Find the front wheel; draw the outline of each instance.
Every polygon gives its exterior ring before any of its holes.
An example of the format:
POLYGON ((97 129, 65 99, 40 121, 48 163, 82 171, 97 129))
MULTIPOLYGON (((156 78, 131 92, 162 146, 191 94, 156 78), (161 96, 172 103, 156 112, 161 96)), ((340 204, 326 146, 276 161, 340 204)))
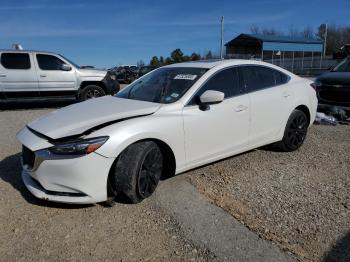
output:
POLYGON ((100 97, 105 95, 105 91, 99 86, 95 85, 89 85, 87 86, 81 90, 80 96, 80 100, 84 101, 90 99, 100 97))
POLYGON ((309 124, 308 119, 305 113, 301 111, 296 109, 292 113, 289 118, 285 129, 284 135, 281 141, 276 143, 276 146, 283 151, 289 152, 294 151, 301 147, 305 139, 307 133, 308 127, 309 124))
POLYGON ((161 150, 155 142, 151 141, 145 141, 133 144, 124 150, 118 158, 116 163, 114 172, 110 178, 110 183, 115 190, 117 196, 121 194, 125 196, 133 203, 138 203, 150 196, 155 191, 161 176, 163 168, 163 156, 161 150))

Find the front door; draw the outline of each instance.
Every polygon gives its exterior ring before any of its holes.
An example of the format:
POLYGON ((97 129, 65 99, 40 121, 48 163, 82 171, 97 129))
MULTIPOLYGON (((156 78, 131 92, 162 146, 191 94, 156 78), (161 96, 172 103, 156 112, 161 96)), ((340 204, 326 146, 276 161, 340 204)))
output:
POLYGON ((237 70, 236 68, 229 68, 221 71, 212 76, 197 92, 193 98, 183 110, 186 156, 187 164, 190 167, 198 166, 233 154, 240 151, 247 147, 249 130, 249 98, 240 87, 237 70), (198 105, 199 96, 208 90, 215 90, 225 93, 225 99, 221 103, 212 105, 204 111, 198 105))
POLYGON ((54 91, 70 91, 76 89, 76 81, 75 68, 72 67, 71 70, 67 71, 62 70, 62 65, 66 63, 58 57, 53 55, 41 54, 37 53, 36 56, 38 70, 39 88, 39 92, 54 91))

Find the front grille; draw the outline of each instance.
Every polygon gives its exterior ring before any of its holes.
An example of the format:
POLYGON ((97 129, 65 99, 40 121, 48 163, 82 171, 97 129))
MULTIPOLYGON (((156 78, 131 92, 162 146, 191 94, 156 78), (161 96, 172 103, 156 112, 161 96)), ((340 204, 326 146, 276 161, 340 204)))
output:
POLYGON ((320 90, 319 93, 319 98, 322 100, 333 102, 348 103, 350 103, 350 92, 347 92, 335 90, 320 90))
POLYGON ((33 151, 32 151, 28 148, 24 146, 22 146, 22 154, 23 164, 28 166, 29 168, 33 168, 35 160, 35 155, 33 151))

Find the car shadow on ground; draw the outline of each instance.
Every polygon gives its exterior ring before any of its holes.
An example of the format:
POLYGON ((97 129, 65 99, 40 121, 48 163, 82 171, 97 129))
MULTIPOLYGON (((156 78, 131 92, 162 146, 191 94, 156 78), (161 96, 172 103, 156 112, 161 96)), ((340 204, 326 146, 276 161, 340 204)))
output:
POLYGON ((11 110, 19 110, 36 109, 55 108, 59 108, 67 106, 79 102, 75 99, 51 99, 49 100, 30 100, 14 101, 10 102, 4 101, 0 101, 0 111, 11 110))
MULTIPOLYGON (((23 197, 28 203, 36 205, 55 208, 72 209, 84 208, 96 206, 93 204, 86 204, 82 205, 72 204, 57 203, 43 200, 35 197, 29 192, 23 183, 21 177, 21 164, 20 160, 21 152, 16 154, 12 155, 5 158, 0 162, 0 178, 4 181, 12 185, 13 188, 20 192, 23 197)), ((276 150, 272 147, 266 147, 255 149, 232 156, 210 163, 204 165, 187 171, 176 175, 176 176, 185 174, 194 170, 198 169, 224 161, 225 161, 231 158, 250 153, 256 150, 271 151, 276 150)), ((123 204, 132 204, 126 197, 122 195, 117 195, 114 200, 116 203, 123 204)), ((108 208, 114 205, 106 201, 101 203, 98 203, 100 206, 108 208)), ((174 175, 170 175, 168 176, 162 176, 160 180, 163 181, 170 179, 174 177, 174 175)))
POLYGON ((39 199, 33 196, 27 189, 23 183, 21 177, 21 164, 20 159, 21 153, 16 154, 12 155, 5 158, 0 162, 0 178, 5 182, 9 183, 14 189, 18 191, 27 202, 34 205, 49 207, 53 208, 70 209, 75 209, 92 207, 95 205, 79 205, 67 204, 51 202, 39 199))
POLYGON ((336 243, 325 255, 323 259, 324 262, 346 262, 350 261, 350 231, 348 231, 348 233, 343 237, 339 239, 336 243))

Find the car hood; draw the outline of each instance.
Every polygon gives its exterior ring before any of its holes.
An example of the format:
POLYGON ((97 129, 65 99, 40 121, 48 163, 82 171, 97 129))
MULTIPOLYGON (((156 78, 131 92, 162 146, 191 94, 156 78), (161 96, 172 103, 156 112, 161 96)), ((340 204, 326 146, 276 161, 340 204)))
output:
POLYGON ((160 107, 160 104, 156 103, 134 100, 113 97, 111 96, 104 96, 104 97, 88 100, 87 101, 71 105, 52 112, 34 121, 30 122, 27 126, 31 129, 43 135, 52 139, 56 139, 83 134, 85 132, 95 127, 123 119, 128 118, 152 114, 160 107))
POLYGON ((103 77, 107 74, 107 70, 93 69, 84 69, 80 68, 79 71, 81 76, 90 77, 94 77, 99 76, 103 77))
POLYGON ((323 84, 330 85, 339 85, 350 86, 350 72, 327 72, 318 77, 317 80, 323 84))

